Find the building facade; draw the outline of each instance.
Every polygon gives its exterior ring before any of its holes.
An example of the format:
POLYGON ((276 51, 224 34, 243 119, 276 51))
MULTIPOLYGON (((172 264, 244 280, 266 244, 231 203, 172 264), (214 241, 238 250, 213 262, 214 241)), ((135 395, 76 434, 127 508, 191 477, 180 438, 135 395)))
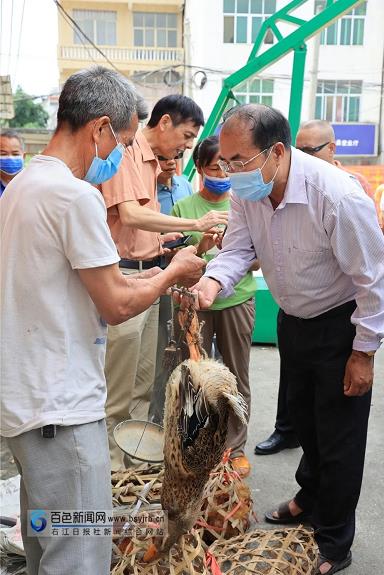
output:
MULTIPOLYGON (((302 121, 314 118, 329 120, 334 125, 338 142, 338 153, 344 155, 344 162, 356 164, 384 163, 383 144, 383 74, 384 40, 382 25, 384 18, 384 2, 380 0, 367 0, 322 32, 308 41, 302 111, 302 121), (357 125, 355 129, 351 132, 352 125, 357 125)), ((225 77, 245 65, 262 22, 277 10, 287 5, 289 0, 210 0, 201 7, 201 3, 195 0, 187 0, 185 10, 185 30, 189 32, 186 53, 190 65, 189 92, 203 108, 206 115, 210 112, 222 87, 225 77), (204 86, 199 80, 204 72, 204 86)), ((288 116, 293 56, 290 54, 236 88, 234 92, 239 102, 259 102, 274 106, 288 116)), ((307 20, 325 6, 325 0, 308 0, 292 14, 307 20)), ((295 28, 280 25, 280 30, 284 35, 295 28)), ((264 50, 277 40, 267 36, 264 50)))
MULTIPOLYGON (((289 0, 162 0, 61 0, 66 13, 59 12, 59 37, 58 56, 61 84, 75 71, 93 64, 113 65, 133 80, 151 105, 160 97, 169 93, 181 92, 194 98, 208 116, 220 92, 225 78, 246 64, 263 21, 278 10, 289 4, 289 0), (88 42, 88 38, 101 50, 102 54, 88 42)), ((316 118, 329 120, 335 127, 339 153, 346 164, 384 164, 384 108, 383 85, 384 36, 381 29, 384 18, 384 0, 366 0, 322 32, 308 41, 302 109, 302 120, 316 118)), ((237 86, 234 92, 238 102, 259 102, 274 106, 288 116, 290 96, 293 55, 289 54, 257 75, 237 86)), ((306 0, 292 15, 308 20, 325 7, 326 0, 306 0)), ((272 35, 266 37, 262 50, 268 49, 276 40, 272 35)), ((278 24, 284 36, 294 29, 287 24, 278 24)))
POLYGON ((182 72, 184 64, 183 33, 183 12, 184 0, 143 0, 136 2, 129 0, 62 0, 61 4, 65 11, 58 10, 59 39, 58 54, 60 85, 74 72, 95 64, 113 66, 125 75, 131 77, 151 104, 166 93, 182 91, 182 72), (100 52, 92 44, 96 45, 100 52))

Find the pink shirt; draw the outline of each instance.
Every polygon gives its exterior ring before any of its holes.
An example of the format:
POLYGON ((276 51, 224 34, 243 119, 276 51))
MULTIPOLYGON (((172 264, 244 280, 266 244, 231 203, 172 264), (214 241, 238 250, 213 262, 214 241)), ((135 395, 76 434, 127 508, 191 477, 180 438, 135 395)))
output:
POLYGON ((157 175, 161 171, 157 160, 145 137, 141 132, 137 132, 133 145, 126 151, 121 165, 116 175, 101 185, 101 190, 107 208, 108 222, 112 235, 121 258, 137 260, 148 260, 157 257, 162 251, 159 233, 137 229, 122 225, 117 207, 121 203, 127 201, 133 201, 159 212, 160 208, 157 199, 157 175))

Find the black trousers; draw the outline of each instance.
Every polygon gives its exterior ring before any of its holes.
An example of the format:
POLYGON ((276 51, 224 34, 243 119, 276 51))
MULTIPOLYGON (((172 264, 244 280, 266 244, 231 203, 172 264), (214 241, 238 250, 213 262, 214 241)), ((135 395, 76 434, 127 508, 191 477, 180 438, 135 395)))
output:
POLYGON ((310 513, 317 543, 322 554, 331 560, 340 560, 346 556, 353 542, 355 530, 355 511, 359 498, 363 473, 371 392, 359 397, 346 397, 343 392, 343 380, 346 364, 351 352, 356 329, 351 323, 350 318, 356 306, 355 302, 349 302, 314 319, 304 320, 287 315, 283 312, 278 334, 280 352, 284 366, 288 390, 288 405, 291 418, 304 453, 296 473, 296 479, 300 487, 295 499, 299 506, 310 513))
MULTIPOLYGON (((284 363, 280 357, 280 371, 279 386, 277 410, 275 425, 275 429, 282 434, 287 435, 295 435, 294 427, 289 413, 288 404, 288 393, 287 378, 285 374, 285 368, 284 363)), ((283 317, 283 311, 279 309, 277 320, 277 329, 279 330, 283 317)))

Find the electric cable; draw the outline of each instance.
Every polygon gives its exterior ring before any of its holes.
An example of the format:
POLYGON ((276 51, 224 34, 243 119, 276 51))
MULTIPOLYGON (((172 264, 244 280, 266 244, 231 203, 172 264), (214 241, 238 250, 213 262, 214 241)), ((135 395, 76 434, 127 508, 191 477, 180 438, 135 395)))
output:
POLYGON ((25 4, 26 0, 23 0, 22 10, 19 35, 17 51, 16 58, 15 71, 14 75, 16 79, 17 77, 18 67, 20 56, 21 41, 22 35, 23 22, 25 9, 25 4))
POLYGON ((87 35, 77 23, 69 14, 60 3, 59 0, 53 0, 59 10, 63 12, 72 23, 75 28, 81 33, 88 43, 92 45, 111 66, 118 72, 120 71, 107 56, 87 35))
POLYGON ((9 50, 8 69, 8 74, 6 75, 10 75, 12 56, 12 45, 13 25, 13 20, 14 6, 14 2, 12 1, 10 28, 9 46, 9 50))
POLYGON ((72 25, 72 23, 67 17, 65 13, 59 10, 58 11, 59 13, 64 20, 70 27, 74 32, 76 36, 80 41, 83 46, 88 53, 91 60, 96 64, 97 64, 97 62, 94 58, 91 51, 88 46, 84 41, 81 35, 77 29, 72 25))

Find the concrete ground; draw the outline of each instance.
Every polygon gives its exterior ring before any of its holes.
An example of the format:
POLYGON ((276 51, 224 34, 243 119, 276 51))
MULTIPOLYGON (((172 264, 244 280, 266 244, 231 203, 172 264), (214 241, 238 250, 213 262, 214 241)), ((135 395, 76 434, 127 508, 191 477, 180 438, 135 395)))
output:
MULTIPOLYGON (((256 512, 260 521, 260 527, 271 528, 263 519, 264 512, 271 509, 277 504, 294 495, 296 490, 294 475, 302 452, 300 448, 285 451, 270 456, 255 456, 253 452, 255 444, 267 438, 273 430, 276 412, 279 370, 279 357, 277 349, 273 346, 269 347, 253 346, 251 354, 251 378, 253 406, 247 448, 247 454, 252 464, 252 472, 248 482, 252 489, 256 512)), ((384 575, 383 557, 384 529, 384 363, 384 348, 376 354, 375 367, 376 373, 369 430, 364 480, 357 515, 357 531, 353 551, 353 564, 342 573, 348 575, 384 575)), ((14 468, 9 465, 9 455, 3 443, 1 451, 3 471, 3 479, 14 474, 14 468)))
MULTIPOLYGON (((277 401, 279 370, 279 356, 276 347, 253 346, 251 356, 252 411, 247 448, 247 454, 252 464, 252 471, 249 481, 252 489, 256 512, 262 528, 271 528, 270 524, 264 522, 264 512, 273 508, 276 504, 286 500, 295 494, 297 486, 294 476, 302 452, 301 448, 288 450, 273 455, 263 456, 255 456, 253 452, 255 444, 268 437, 274 428, 277 401)), ((357 514, 357 524, 355 541, 353 547, 353 564, 342 573, 346 575, 384 575, 384 398, 384 348, 375 355, 375 380, 370 420, 364 479, 357 514)))

